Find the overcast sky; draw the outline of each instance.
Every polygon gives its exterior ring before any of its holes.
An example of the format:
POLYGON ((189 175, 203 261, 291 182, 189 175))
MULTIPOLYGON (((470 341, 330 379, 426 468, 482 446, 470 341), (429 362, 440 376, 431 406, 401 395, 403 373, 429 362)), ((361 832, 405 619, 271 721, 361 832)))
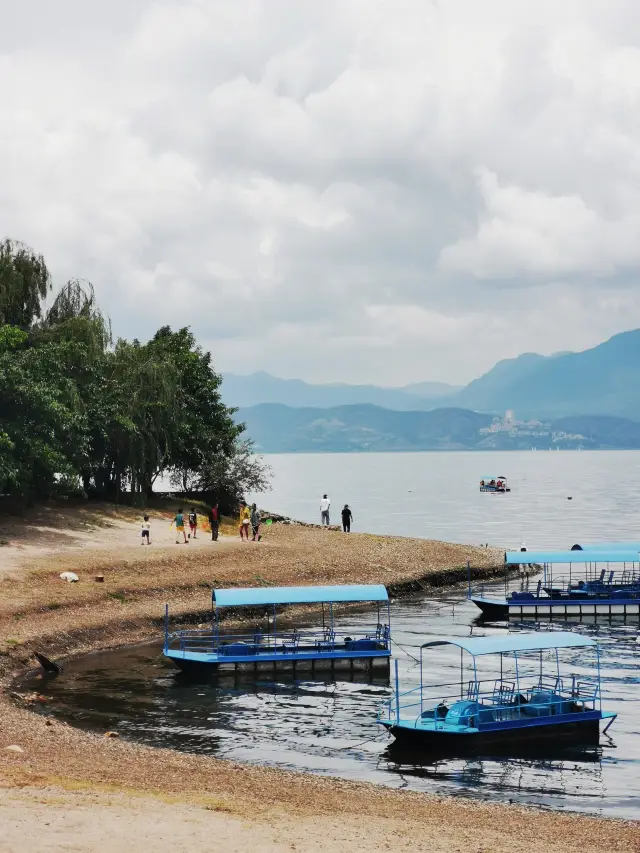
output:
POLYGON ((468 381, 500 359, 523 352, 587 348, 620 331, 640 326, 640 12, 637 0, 183 0, 0 0, 0 235, 21 239, 45 254, 58 286, 71 276, 91 279, 118 335, 145 339, 161 324, 190 325, 222 370, 245 373, 262 368, 282 377, 401 385, 420 380, 468 381))

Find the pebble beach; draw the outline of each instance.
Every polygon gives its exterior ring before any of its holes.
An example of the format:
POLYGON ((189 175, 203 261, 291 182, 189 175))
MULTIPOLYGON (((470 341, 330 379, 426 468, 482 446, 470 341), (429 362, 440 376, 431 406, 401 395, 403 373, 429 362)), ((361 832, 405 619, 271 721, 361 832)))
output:
POLYGON ((372 785, 233 763, 213 758, 145 747, 100 733, 88 733, 36 713, 39 696, 22 694, 14 686, 16 675, 34 666, 33 653, 39 651, 57 661, 74 654, 148 640, 160 634, 164 601, 185 624, 199 625, 207 616, 211 586, 234 586, 354 583, 384 583, 393 595, 463 582, 468 560, 476 576, 492 576, 501 568, 501 552, 433 541, 341 533, 292 524, 271 524, 260 543, 240 543, 232 527, 223 527, 219 543, 205 538, 176 547, 165 515, 153 516, 154 545, 139 547, 137 516, 131 510, 105 511, 100 517, 57 514, 55 522, 37 519, 17 531, 0 552, 0 784, 0 853, 24 850, 25 831, 34 839, 31 850, 133 851, 144 850, 209 850, 213 839, 224 841, 221 850, 354 851, 368 849, 501 853, 505 851, 640 851, 640 824, 393 791, 372 785), (74 571, 81 580, 71 585, 59 579, 63 571, 74 571))

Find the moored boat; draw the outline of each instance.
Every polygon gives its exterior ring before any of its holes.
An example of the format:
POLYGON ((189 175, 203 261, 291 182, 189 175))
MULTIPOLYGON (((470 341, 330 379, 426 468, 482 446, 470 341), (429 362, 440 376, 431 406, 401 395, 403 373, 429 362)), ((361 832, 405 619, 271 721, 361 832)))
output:
POLYGON ((394 737, 397 743, 427 752, 475 753, 489 749, 502 752, 545 743, 558 747, 599 744, 601 721, 605 722, 605 732, 617 716, 602 709, 598 646, 595 640, 568 632, 539 632, 486 637, 438 637, 423 643, 420 652, 420 685, 401 693, 396 662, 395 692, 380 711, 377 719, 394 737), (437 646, 460 650, 459 679, 455 684, 426 684, 429 662, 424 660, 437 646), (588 668, 587 651, 593 658, 588 668), (575 674, 587 668, 587 674, 575 674))
POLYGON ((261 669, 270 668, 325 670, 369 668, 382 663, 387 669, 391 651, 390 607, 387 590, 383 585, 338 585, 323 586, 214 589, 212 593, 213 613, 211 629, 169 631, 168 606, 165 610, 164 655, 185 673, 196 675, 227 669, 261 669), (372 602, 377 604, 377 619, 368 629, 346 633, 335 626, 334 604, 372 602), (315 628, 303 629, 278 627, 278 606, 293 604, 316 604, 322 608, 322 625, 315 628), (226 608, 251 608, 252 619, 257 614, 256 628, 242 632, 225 632, 223 622, 226 608))
POLYGON ((468 598, 477 605, 486 619, 492 620, 509 618, 522 619, 575 619, 599 617, 638 620, 640 616, 640 552, 612 549, 599 550, 543 551, 533 552, 511 551, 505 554, 506 570, 525 566, 527 577, 532 566, 542 567, 542 577, 531 589, 528 581, 504 596, 486 595, 483 588, 478 592, 470 588, 468 598))

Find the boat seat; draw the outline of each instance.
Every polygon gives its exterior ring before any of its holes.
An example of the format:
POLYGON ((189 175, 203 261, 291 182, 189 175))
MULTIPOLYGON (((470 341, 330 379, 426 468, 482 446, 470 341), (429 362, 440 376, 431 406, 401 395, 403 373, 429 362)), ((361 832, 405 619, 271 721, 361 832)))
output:
POLYGON ((569 701, 563 700, 561 696, 553 692, 544 690, 533 690, 528 703, 522 707, 522 714, 526 716, 535 717, 546 716, 570 712, 572 703, 569 701))
POLYGON ((345 642, 346 649, 352 651, 371 651, 376 650, 379 646, 377 640, 366 638, 359 639, 353 640, 345 642))
POLYGON ((461 700, 454 703, 448 710, 445 721, 447 725, 466 727, 475 727, 475 725, 478 709, 478 702, 461 700))
POLYGON ((521 591, 515 591, 511 593, 511 600, 535 600, 536 596, 533 592, 521 591))
POLYGON ((494 711, 488 708, 484 708, 481 706, 478 712, 478 722, 481 724, 485 723, 494 722, 496 717, 494 711))
POLYGON ((255 654, 255 647, 246 643, 239 642, 237 643, 231 643, 227 645, 221 646, 219 651, 221 655, 228 656, 239 656, 255 654))

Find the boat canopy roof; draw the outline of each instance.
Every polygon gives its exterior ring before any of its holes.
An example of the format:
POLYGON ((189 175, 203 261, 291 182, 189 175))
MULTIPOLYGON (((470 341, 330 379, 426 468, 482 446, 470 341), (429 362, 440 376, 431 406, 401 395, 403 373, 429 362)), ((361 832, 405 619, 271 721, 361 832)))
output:
POLYGON ((583 563, 640 563, 640 553, 636 550, 625 551, 621 550, 614 550, 610 551, 604 550, 593 551, 589 550, 573 551, 506 551, 505 556, 506 565, 523 564, 536 564, 563 563, 568 564, 583 563))
POLYGON ((599 543, 596 544, 590 543, 582 545, 578 544, 573 546, 576 550, 591 551, 631 551, 640 552, 640 541, 629 541, 627 542, 621 542, 599 543))
POLYGON ((375 601, 388 601, 388 594, 384 585, 337 585, 329 586, 271 587, 214 589, 212 595, 213 601, 219 606, 241 606, 287 604, 292 603, 317 603, 375 601))
POLYGON ((445 645, 454 645, 466 651, 475 657, 483 655, 514 652, 537 651, 551 649, 587 647, 597 645, 596 640, 569 632, 553 632, 547 632, 512 634, 501 636, 471 637, 445 637, 435 638, 423 644, 422 648, 445 645))

